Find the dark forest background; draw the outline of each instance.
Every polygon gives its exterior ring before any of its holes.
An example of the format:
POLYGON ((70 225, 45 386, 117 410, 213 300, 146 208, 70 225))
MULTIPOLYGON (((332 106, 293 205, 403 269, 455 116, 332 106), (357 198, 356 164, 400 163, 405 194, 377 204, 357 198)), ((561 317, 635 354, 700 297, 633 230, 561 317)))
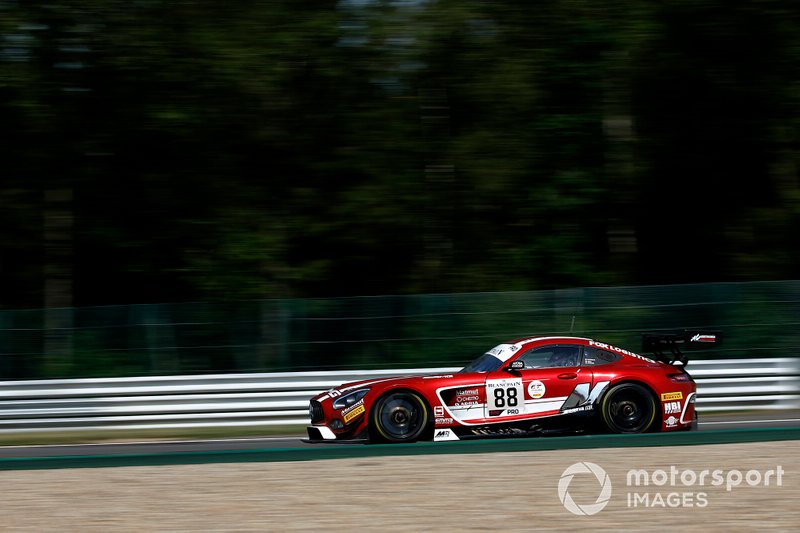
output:
POLYGON ((148 302, 516 290, 568 287, 796 278, 800 269, 800 4, 785 0, 650 0, 340 1, 73 0, 65 3, 0 1, 0 308, 64 307, 148 302))

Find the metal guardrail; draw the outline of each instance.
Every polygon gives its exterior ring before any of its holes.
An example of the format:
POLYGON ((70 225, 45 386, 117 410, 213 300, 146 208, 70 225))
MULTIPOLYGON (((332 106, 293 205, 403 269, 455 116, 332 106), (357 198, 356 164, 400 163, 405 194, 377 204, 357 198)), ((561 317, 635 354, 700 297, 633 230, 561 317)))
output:
MULTIPOLYGON (((307 405, 311 396, 345 382, 387 376, 455 372, 458 368, 429 368, 423 369, 235 374, 215 375, 13 381, 0 382, 0 433, 17 433, 51 431, 134 430, 253 426, 294 426, 308 424, 307 405)), ((697 409, 701 412, 797 408, 800 404, 800 359, 772 358, 768 359, 697 361, 691 362, 690 371, 698 385, 697 409)))
POLYGON ((179 376, 11 381, 0 382, 0 433, 16 433, 67 430, 71 431, 169 429, 248 426, 281 426, 304 425, 308 423, 308 400, 316 394, 346 382, 385 376, 426 374, 432 372, 449 372, 457 369, 428 369, 265 373, 179 376))
POLYGON ((763 358, 761 359, 738 359, 695 361, 690 362, 688 369, 696 382, 698 391, 696 405, 699 412, 713 412, 737 410, 767 410, 800 408, 800 358, 763 358))

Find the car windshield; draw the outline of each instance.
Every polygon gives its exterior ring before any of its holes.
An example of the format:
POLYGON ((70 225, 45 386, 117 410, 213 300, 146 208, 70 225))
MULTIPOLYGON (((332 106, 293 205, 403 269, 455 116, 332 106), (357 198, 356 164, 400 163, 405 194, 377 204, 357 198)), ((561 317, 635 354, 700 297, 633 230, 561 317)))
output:
POLYGON ((494 355, 486 353, 473 361, 461 370, 462 373, 473 372, 491 372, 499 369, 503 363, 503 362, 494 355))

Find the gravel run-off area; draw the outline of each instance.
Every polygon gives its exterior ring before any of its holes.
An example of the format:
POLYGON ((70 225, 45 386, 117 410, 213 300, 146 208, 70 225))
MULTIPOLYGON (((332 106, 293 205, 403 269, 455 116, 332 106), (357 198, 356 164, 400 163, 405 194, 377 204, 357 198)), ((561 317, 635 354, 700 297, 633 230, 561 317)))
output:
MULTIPOLYGON (((735 531, 768 530, 800 531, 800 467, 798 441, 741 444, 395 457, 379 457, 293 462, 41 470, 0 472, 3 490, 0 530, 5 531, 465 531, 529 530, 654 531, 735 531), (563 506, 558 483, 569 466, 579 462, 594 463, 608 474, 607 505, 592 516, 574 515, 563 506), (627 474, 631 469, 644 470, 650 484, 636 486, 627 474), (768 471, 772 471, 767 487, 764 480, 768 471)), ((591 504, 602 503, 602 483, 587 467, 576 467, 582 471, 561 483, 565 500, 591 512, 591 504)))

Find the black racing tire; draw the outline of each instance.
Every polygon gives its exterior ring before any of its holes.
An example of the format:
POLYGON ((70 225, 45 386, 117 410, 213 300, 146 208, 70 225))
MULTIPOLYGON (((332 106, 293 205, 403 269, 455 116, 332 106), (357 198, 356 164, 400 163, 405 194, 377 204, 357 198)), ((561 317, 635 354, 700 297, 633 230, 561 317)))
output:
POLYGON ((613 387, 603 397, 600 403, 600 419, 605 430, 612 433, 644 433, 652 429, 659 411, 654 395, 644 386, 634 383, 623 383, 613 387))
POLYGON ((369 428, 371 441, 396 443, 417 441, 425 437, 430 431, 432 427, 432 421, 430 412, 426 403, 416 392, 402 390, 390 392, 379 398, 373 406, 370 413, 369 428))

